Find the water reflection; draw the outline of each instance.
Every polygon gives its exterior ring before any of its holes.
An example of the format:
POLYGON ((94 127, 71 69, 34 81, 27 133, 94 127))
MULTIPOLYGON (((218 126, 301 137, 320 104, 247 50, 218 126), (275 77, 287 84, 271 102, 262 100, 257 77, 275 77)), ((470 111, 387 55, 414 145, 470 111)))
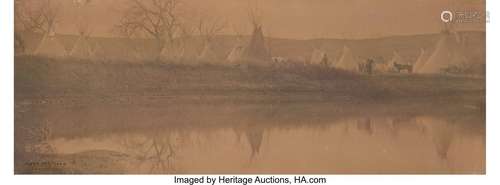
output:
POLYGON ((445 160, 447 159, 449 150, 455 133, 454 125, 449 122, 443 120, 427 117, 419 117, 416 122, 421 125, 424 131, 432 140, 434 144, 437 155, 442 159, 445 160))
MULTIPOLYGON (((248 104, 229 103, 197 104, 172 104, 132 105, 127 106, 105 105, 94 106, 88 105, 62 107, 57 105, 52 106, 28 107, 16 115, 16 151, 30 152, 24 147, 37 146, 30 140, 22 140, 27 133, 22 129, 26 126, 47 125, 45 129, 50 136, 41 132, 47 147, 52 149, 47 153, 40 152, 54 160, 64 161, 68 165, 59 171, 75 173, 276 173, 485 173, 485 135, 484 112, 460 108, 456 105, 448 105, 449 108, 437 110, 428 109, 428 104, 421 105, 403 110, 400 105, 374 107, 370 104, 364 105, 340 105, 333 103, 313 103, 309 104, 287 103, 268 105, 264 103, 248 104), (43 120, 49 124, 39 124, 37 120, 43 120)), ((25 157, 16 152, 16 162, 34 158, 31 156, 25 157)))
POLYGON ((237 140, 236 140, 239 144, 241 141, 241 136, 244 135, 246 140, 245 140, 250 150, 250 160, 254 159, 259 153, 263 142, 265 130, 264 127, 258 125, 252 124, 248 124, 246 125, 232 128, 234 132, 237 136, 237 140))
POLYGON ((123 137, 122 140, 123 140, 120 144, 124 147, 125 151, 124 152, 134 159, 136 160, 136 164, 138 169, 142 169, 145 165, 148 173, 171 173, 175 172, 174 161, 175 161, 177 144, 169 131, 161 134, 155 134, 149 137, 123 137))
POLYGON ((295 172, 310 173, 462 173, 479 173, 484 171, 484 144, 483 135, 459 128, 466 124, 428 116, 415 116, 413 117, 375 117, 349 118, 336 120, 325 126, 313 126, 309 125, 293 126, 266 123, 244 124, 218 128, 178 128, 140 133, 122 133, 96 137, 89 142, 89 138, 76 138, 72 139, 56 138, 52 143, 58 153, 71 154, 97 149, 117 151, 129 155, 129 173, 278 173, 291 173, 295 172), (449 160, 452 155, 454 160, 449 160))
POLYGON ((372 135, 373 133, 372 123, 370 118, 362 118, 357 120, 357 124, 356 125, 358 130, 367 134, 368 135, 372 135))

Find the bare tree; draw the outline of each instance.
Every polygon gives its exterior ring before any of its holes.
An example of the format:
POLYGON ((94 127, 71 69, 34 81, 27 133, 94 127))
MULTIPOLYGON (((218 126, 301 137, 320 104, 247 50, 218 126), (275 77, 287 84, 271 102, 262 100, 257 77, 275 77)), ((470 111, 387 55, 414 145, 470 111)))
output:
POLYGON ((119 32, 127 36, 131 37, 135 35, 143 35, 154 39, 156 43, 158 56, 165 46, 167 42, 172 42, 179 35, 182 30, 181 27, 180 4, 180 0, 128 0, 120 21, 116 26, 119 32))
POLYGON ((15 18, 14 35, 15 47, 16 53, 24 53, 26 48, 26 42, 20 33, 24 32, 28 32, 44 34, 48 34, 55 31, 55 27, 58 20, 59 8, 59 4, 55 3, 50 0, 39 1, 27 0, 15 0, 15 12, 14 14, 15 18))
POLYGON ((262 26, 262 13, 259 7, 258 1, 249 1, 248 4, 248 11, 247 9, 248 17, 249 21, 253 27, 254 28, 256 28, 262 26))
POLYGON ((201 16, 198 20, 196 29, 197 29, 198 34, 204 38, 206 42, 211 42, 215 36, 225 29, 226 25, 226 22, 222 19, 218 17, 211 18, 207 16, 201 16))
POLYGON ((26 49, 25 45, 24 40, 19 33, 23 31, 24 29, 22 22, 24 18, 24 11, 25 5, 24 1, 20 0, 15 0, 14 13, 14 17, 15 21, 14 26, 14 45, 15 53, 24 53, 26 49))
POLYGON ((51 0, 46 0, 43 2, 38 2, 36 5, 33 1, 25 0, 16 0, 16 11, 15 15, 16 21, 16 28, 23 31, 34 32, 38 33, 47 34, 55 31, 55 27, 59 20, 58 18, 60 11, 60 4, 56 3, 51 0))

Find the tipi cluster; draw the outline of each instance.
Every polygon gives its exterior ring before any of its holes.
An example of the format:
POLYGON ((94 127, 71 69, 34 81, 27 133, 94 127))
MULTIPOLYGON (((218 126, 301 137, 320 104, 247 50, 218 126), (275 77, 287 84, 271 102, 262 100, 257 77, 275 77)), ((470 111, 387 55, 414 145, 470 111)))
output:
MULTIPOLYGON (((393 52, 391 59, 386 61, 367 59, 361 59, 355 56, 352 49, 346 45, 342 48, 341 53, 336 59, 328 55, 328 53, 323 47, 317 47, 313 49, 309 60, 303 62, 304 65, 316 65, 328 68, 334 68, 347 71, 358 72, 365 72, 368 65, 370 71, 382 73, 393 72, 400 72, 405 70, 410 73, 441 73, 447 68, 454 65, 458 65, 467 62, 467 58, 462 55, 463 51, 463 41, 459 35, 447 26, 441 33, 437 42, 433 50, 429 53, 430 50, 420 49, 418 57, 415 61, 410 61, 406 60, 396 51, 393 52)), ((264 66, 270 66, 275 63, 286 64, 289 60, 284 57, 272 56, 264 35, 263 30, 261 25, 255 24, 253 28, 252 34, 246 42, 240 36, 231 49, 227 51, 226 56, 220 56, 214 48, 217 43, 213 42, 205 42, 198 50, 193 52, 190 42, 180 39, 174 42, 168 44, 161 50, 160 57, 161 61, 174 61, 188 64, 192 63, 229 64, 238 64, 264 66)), ((92 41, 88 32, 82 29, 76 41, 70 49, 66 49, 61 40, 53 30, 44 35, 33 54, 37 55, 55 57, 70 57, 84 59, 95 59, 102 58, 100 53, 102 48, 97 42, 92 41)), ((130 53, 137 53, 136 60, 139 60, 145 56, 139 56, 140 51, 130 53)))
POLYGON ((96 59, 96 55, 100 47, 97 43, 91 42, 90 37, 90 33, 88 29, 88 23, 87 12, 86 8, 90 1, 86 0, 74 0, 73 3, 76 7, 76 17, 75 24, 77 28, 78 32, 78 38, 77 40, 70 49, 66 48, 61 39, 61 37, 56 34, 54 23, 50 26, 48 31, 43 35, 41 40, 38 45, 33 52, 34 56, 35 55, 50 57, 70 57, 84 59, 96 59))
POLYGON ((466 63, 468 62, 467 58, 462 54, 463 52, 464 41, 456 32, 449 27, 445 27, 445 29, 440 33, 438 41, 429 56, 425 49, 421 48, 417 58, 414 62, 406 60, 396 51, 394 51, 390 60, 384 61, 372 59, 363 60, 353 54, 353 51, 348 46, 344 46, 338 59, 334 61, 328 61, 331 59, 323 49, 314 49, 308 64, 319 65, 355 72, 363 72, 362 68, 367 65, 371 65, 370 67, 373 72, 385 73, 394 72, 406 71, 410 73, 433 74, 438 73, 443 73, 448 68, 466 63))

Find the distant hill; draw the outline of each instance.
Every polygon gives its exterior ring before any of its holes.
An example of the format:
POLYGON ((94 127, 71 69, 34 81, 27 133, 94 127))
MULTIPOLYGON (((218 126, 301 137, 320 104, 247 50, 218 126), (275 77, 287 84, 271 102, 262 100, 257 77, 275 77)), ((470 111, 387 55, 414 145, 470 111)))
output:
MULTIPOLYGON (((424 35, 402 36, 397 36, 369 39, 321 39, 301 40, 285 39, 267 38, 267 43, 273 56, 280 56, 300 60, 308 60, 311 56, 312 52, 315 48, 322 49, 327 53, 330 59, 336 60, 340 57, 343 46, 349 47, 357 58, 362 59, 377 57, 381 57, 385 60, 390 60, 395 50, 408 62, 413 63, 417 58, 421 49, 425 49, 429 56, 433 50, 435 45, 439 39, 439 34, 426 34, 424 35)), ((139 39, 117 38, 93 37, 92 40, 99 50, 102 58, 117 59, 135 59, 146 58, 153 55, 154 49, 153 40, 147 39, 139 39)), ((486 36, 485 32, 473 31, 461 32, 458 35, 465 40, 464 48, 465 48, 464 54, 471 62, 484 64, 486 60, 485 50, 486 36)), ((212 45, 215 52, 221 59, 225 59, 231 50, 237 43, 237 36, 221 35, 214 38, 212 45)), ((187 45, 186 54, 196 56, 201 52, 204 43, 202 38, 198 36, 193 36, 186 41, 187 45)), ((22 34, 26 44, 27 52, 33 52, 41 39, 41 35, 25 33, 22 34)), ((57 35, 67 50, 69 52, 78 38, 76 35, 57 35)), ((245 42, 249 39, 249 35, 241 39, 245 42)))

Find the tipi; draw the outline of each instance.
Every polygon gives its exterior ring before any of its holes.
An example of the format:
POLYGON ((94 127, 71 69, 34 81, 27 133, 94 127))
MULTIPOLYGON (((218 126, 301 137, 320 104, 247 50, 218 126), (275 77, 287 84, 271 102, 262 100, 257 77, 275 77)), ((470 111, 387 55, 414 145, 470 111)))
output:
POLYGON ((262 30, 261 26, 255 26, 252 36, 249 43, 248 43, 247 47, 244 48, 242 55, 242 59, 247 62, 251 64, 262 65, 269 65, 271 60, 271 55, 267 47, 266 48, 265 39, 262 30))
POLYGON ((95 52, 94 48, 91 44, 89 37, 82 34, 80 36, 74 45, 72 49, 69 54, 72 57, 84 59, 94 59, 95 57, 95 52))
POLYGON ((100 42, 96 41, 93 46, 94 52, 94 56, 98 59, 107 59, 108 57, 108 56, 105 51, 103 46, 102 46, 100 42))
POLYGON ((69 53, 69 56, 76 58, 85 59, 95 59, 95 48, 91 44, 89 30, 89 19, 88 6, 91 1, 77 0, 72 1, 76 7, 76 19, 75 21, 77 29, 78 29, 79 37, 69 53))
POLYGON ((36 49, 34 53, 36 55, 52 57, 63 57, 67 56, 67 53, 65 48, 56 35, 55 32, 50 32, 47 34, 45 34, 40 43, 36 49))
POLYGON ((345 70, 350 71, 358 71, 358 62, 357 62, 352 54, 351 50, 346 46, 344 46, 342 54, 335 66, 336 68, 345 70))
POLYGON ((132 60, 133 61, 140 61, 145 59, 144 49, 144 45, 134 45, 136 46, 131 46, 132 51, 128 54, 130 56, 126 58, 128 58, 132 60))
POLYGON ((207 42, 204 47, 200 55, 199 54, 198 60, 210 63, 218 62, 218 58, 217 55, 212 48, 211 44, 208 42, 207 42))
POLYGON ((461 42, 460 38, 457 33, 453 31, 448 28, 446 28, 441 34, 440 38, 435 47, 435 49, 427 61, 422 66, 416 73, 441 73, 445 69, 451 66, 461 64, 468 60, 461 54, 461 42))
POLYGON ((244 50, 244 47, 240 45, 236 45, 230 52, 227 57, 226 60, 231 63, 235 63, 241 60, 242 59, 242 55, 244 50))
POLYGON ((161 58, 170 61, 179 61, 183 59, 184 57, 185 50, 184 47, 179 44, 173 45, 172 44, 164 47, 161 52, 161 58))
POLYGON ((235 63, 242 60, 242 57, 244 49, 244 44, 243 46, 241 39, 242 41, 241 36, 239 36, 235 45, 232 50, 231 50, 226 58, 226 60, 230 63, 235 63))
POLYGON ((421 48, 420 53, 414 65, 415 65, 415 70, 418 72, 423 65, 425 64, 426 60, 424 58, 426 54, 426 52, 423 48, 422 50, 421 48))

